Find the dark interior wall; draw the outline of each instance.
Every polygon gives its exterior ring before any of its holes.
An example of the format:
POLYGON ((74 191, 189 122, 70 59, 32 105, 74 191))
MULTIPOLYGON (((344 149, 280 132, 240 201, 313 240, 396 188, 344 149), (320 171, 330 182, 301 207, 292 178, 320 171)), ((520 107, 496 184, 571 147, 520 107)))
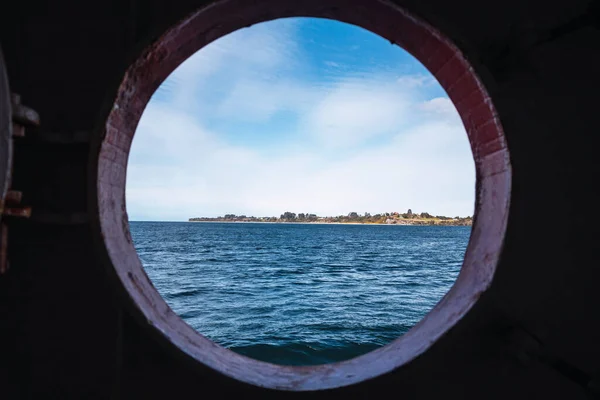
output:
MULTIPOLYGON (((505 246, 494 282, 472 312, 426 354, 391 374, 351 387, 319 394, 324 397, 359 397, 389 393, 416 398, 591 398, 600 377, 600 314, 598 236, 594 219, 599 171, 596 118, 600 80, 600 21, 597 2, 578 0, 568 2, 524 1, 483 2, 479 1, 396 1, 438 28, 457 44, 472 63, 493 98, 506 133, 513 169, 513 192, 505 246)), ((0 278, 0 398, 161 398, 206 393, 213 387, 222 394, 282 395, 236 382, 196 366, 156 345, 151 335, 124 310, 104 266, 95 258, 88 207, 90 140, 100 124, 123 73, 140 49, 171 25, 207 1, 15 2, 0 12, 0 40, 8 68, 11 90, 22 95, 23 103, 39 111, 42 128, 27 131, 27 137, 16 140, 13 189, 24 191, 23 203, 33 207, 31 220, 10 219, 9 253, 11 270, 0 278)))

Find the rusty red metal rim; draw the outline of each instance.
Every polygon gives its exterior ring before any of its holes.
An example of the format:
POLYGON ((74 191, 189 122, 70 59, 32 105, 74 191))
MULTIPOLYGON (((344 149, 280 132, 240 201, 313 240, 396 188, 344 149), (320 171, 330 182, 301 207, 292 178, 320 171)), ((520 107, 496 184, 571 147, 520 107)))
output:
POLYGON ((511 170, 507 146, 501 124, 490 97, 472 67, 457 47, 435 29, 392 3, 382 0, 307 0, 300 2, 292 0, 221 0, 199 10, 170 29, 144 51, 125 73, 104 128, 103 137, 97 160, 95 198, 99 219, 98 235, 103 241, 103 251, 114 269, 122 291, 134 305, 133 311, 174 350, 204 366, 246 383, 274 389, 304 391, 336 388, 353 384, 382 375, 403 366, 427 350, 468 312, 491 283, 502 249, 508 214, 511 186, 511 170), (280 366, 251 359, 221 347, 194 330, 172 311, 147 277, 131 240, 125 204, 125 183, 128 155, 138 121, 152 94, 170 73, 187 58, 207 44, 235 30, 268 20, 295 16, 330 18, 353 24, 369 30, 401 46, 423 63, 436 77, 456 106, 466 128, 475 160, 477 181, 475 213, 471 237, 459 277, 449 292, 423 319, 407 333, 386 346, 353 359, 333 364, 307 367, 280 366))

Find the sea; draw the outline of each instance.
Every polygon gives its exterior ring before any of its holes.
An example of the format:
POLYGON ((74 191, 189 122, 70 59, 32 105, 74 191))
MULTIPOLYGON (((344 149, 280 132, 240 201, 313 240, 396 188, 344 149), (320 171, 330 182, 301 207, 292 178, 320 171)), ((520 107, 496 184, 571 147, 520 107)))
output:
POLYGON ((129 222, 132 238, 146 272, 156 288, 170 306, 186 323, 211 340, 238 353, 260 360, 283 365, 315 365, 347 360, 385 345, 405 333, 426 315, 453 285, 460 270, 472 227, 270 223, 170 222, 129 222))

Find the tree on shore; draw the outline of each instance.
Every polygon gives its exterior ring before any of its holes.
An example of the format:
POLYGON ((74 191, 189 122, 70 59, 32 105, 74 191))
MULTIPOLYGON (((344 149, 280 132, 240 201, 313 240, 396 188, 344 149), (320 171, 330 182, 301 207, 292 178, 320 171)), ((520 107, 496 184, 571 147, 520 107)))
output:
POLYGON ((316 214, 302 213, 297 214, 292 212, 287 211, 279 217, 260 217, 231 214, 227 214, 215 218, 209 217, 204 217, 190 218, 189 221, 213 221, 236 222, 315 222, 320 221, 328 223, 334 222, 341 223, 365 223, 369 224, 378 223, 420 225, 472 225, 472 216, 462 217, 458 217, 434 216, 426 212, 422 212, 419 214, 414 214, 410 208, 407 213, 399 214, 398 212, 386 213, 380 213, 373 215, 367 212, 361 215, 356 212, 351 212, 346 215, 320 217, 316 214))
POLYGON ((283 220, 295 220, 296 218, 296 214, 288 211, 287 211, 279 217, 283 220))

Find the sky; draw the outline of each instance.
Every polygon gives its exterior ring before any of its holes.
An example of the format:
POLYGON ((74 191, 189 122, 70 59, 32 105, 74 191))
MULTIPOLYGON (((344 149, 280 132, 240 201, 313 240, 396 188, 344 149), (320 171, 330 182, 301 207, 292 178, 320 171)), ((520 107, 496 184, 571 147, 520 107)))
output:
POLYGON ((401 48, 362 28, 335 21, 311 18, 288 18, 263 23, 239 30, 209 44, 182 63, 162 84, 150 100, 137 127, 128 161, 126 203, 130 220, 185 221, 191 217, 214 217, 226 214, 254 216, 278 216, 286 211, 324 216, 345 215, 349 213, 418 212, 450 216, 473 215, 475 191, 474 162, 465 130, 455 108, 435 78, 413 57, 401 48))

